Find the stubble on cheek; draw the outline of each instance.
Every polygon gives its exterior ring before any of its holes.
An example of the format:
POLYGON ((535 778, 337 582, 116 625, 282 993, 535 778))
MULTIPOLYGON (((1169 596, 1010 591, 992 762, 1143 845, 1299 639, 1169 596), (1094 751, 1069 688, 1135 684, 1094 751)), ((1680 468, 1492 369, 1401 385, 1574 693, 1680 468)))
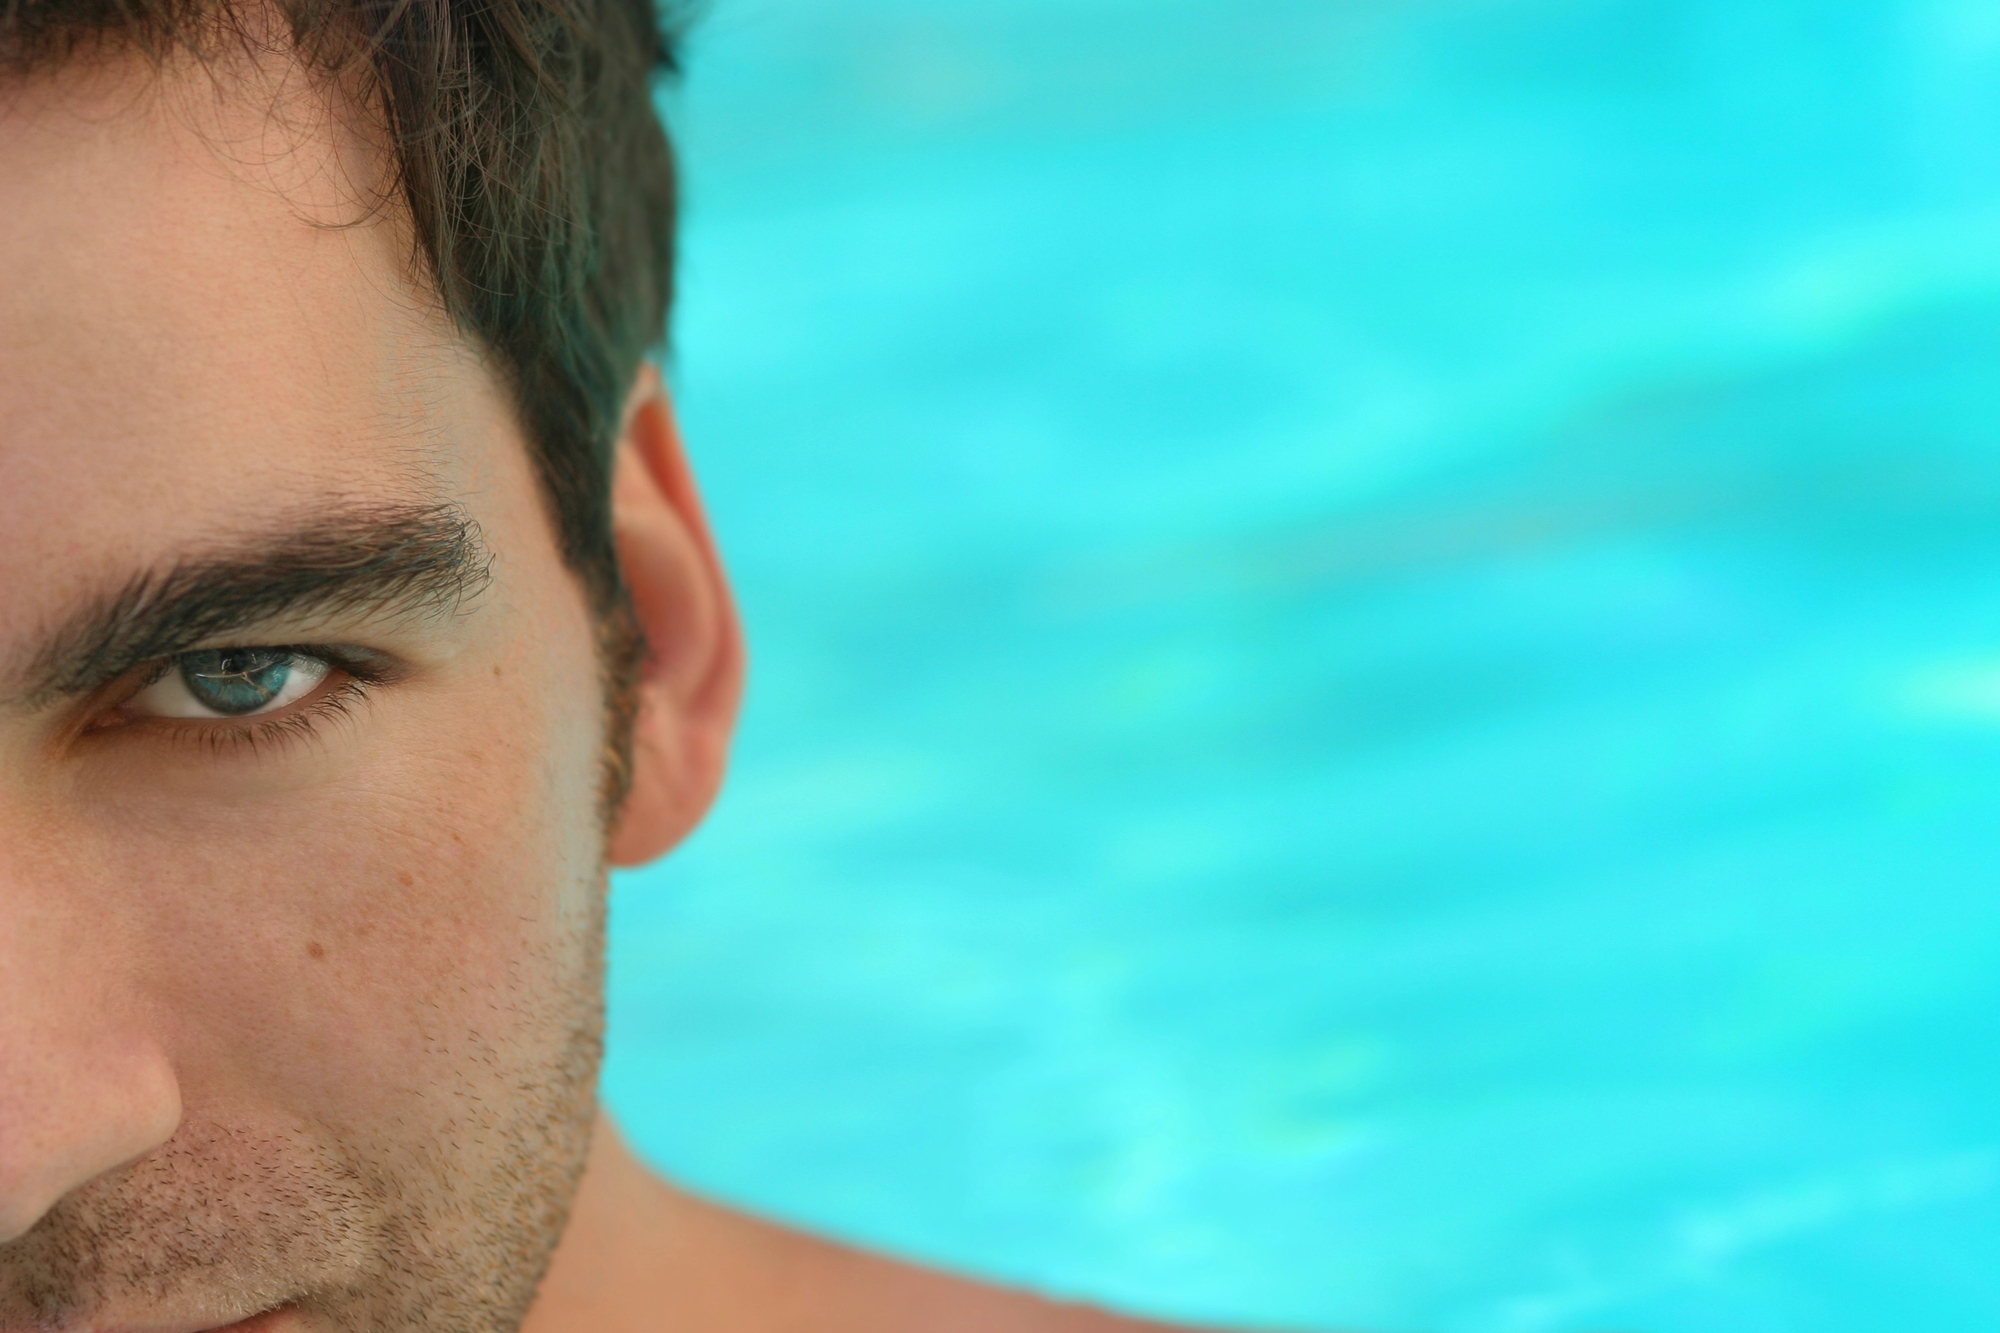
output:
POLYGON ((259 1133, 192 1119, 167 1144, 126 1170, 97 1178, 61 1200, 29 1233, 0 1249, 0 1327, 52 1328, 109 1308, 147 1307, 149 1312, 211 1302, 222 1293, 234 1304, 264 1309, 296 1299, 314 1288, 348 1285, 367 1270, 387 1231, 386 1207, 355 1167, 301 1134, 259 1133))
POLYGON ((0 1247, 0 1329, 63 1328, 84 1319, 154 1323, 189 1317, 239 1316, 288 1304, 326 1332, 512 1333, 524 1317, 565 1223, 590 1142, 602 1032, 600 926, 577 972, 563 978, 527 1050, 468 1029, 450 1051, 453 1073, 435 1099, 415 1098, 407 1123, 342 1132, 315 1125, 265 1133, 213 1119, 190 1118, 167 1144, 129 1168, 98 1178, 66 1197, 25 1236, 0 1247), (426 1101, 454 1106, 444 1123, 417 1121, 426 1101))
MULTIPOLYGON (((400 949, 371 930, 354 982, 374 990, 394 984, 396 964, 430 973, 406 1002, 425 1015, 417 1052, 397 1041, 388 1077, 361 1103, 329 1100, 319 1078, 279 1064, 275 1046, 258 1062, 278 1077, 264 1096, 218 1101, 189 1086, 189 1116, 168 1143, 129 1168, 100 1177, 67 1196, 27 1234, 0 1247, 0 1330, 72 1327, 79 1323, 160 1324, 292 1307, 323 1333, 513 1333, 524 1317, 564 1226, 589 1146, 603 1029, 604 912, 601 885, 578 884, 556 897, 592 905, 547 933, 489 930, 482 943, 509 961, 481 987, 443 963, 455 950, 464 965, 466 937, 452 930, 454 913, 402 925, 400 949)), ((483 854, 456 869, 476 875, 497 869, 483 854)), ((324 966, 360 943, 335 944, 324 966)))
POLYGON ((601 894, 596 912, 567 969, 550 968, 546 956, 529 960, 541 984, 486 1008, 498 1037, 472 1025, 434 1051, 457 1076, 442 1100, 453 1109, 421 1137, 382 1139, 372 1158, 395 1165, 378 1179, 393 1202, 386 1212, 382 1260, 361 1283, 314 1294, 299 1306, 325 1328, 341 1330, 438 1330, 442 1333, 515 1333, 525 1316, 561 1234, 587 1158, 596 1112, 596 1082, 602 1054, 604 923, 601 894))

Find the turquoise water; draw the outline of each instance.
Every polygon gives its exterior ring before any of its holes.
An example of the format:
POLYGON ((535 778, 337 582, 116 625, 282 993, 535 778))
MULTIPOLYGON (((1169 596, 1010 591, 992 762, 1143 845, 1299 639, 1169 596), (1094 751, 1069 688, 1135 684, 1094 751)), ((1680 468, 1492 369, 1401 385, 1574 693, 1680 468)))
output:
POLYGON ((1253 1325, 1393 1333, 1985 1333, 2000 1312, 2000 4, 1938 0, 716 0, 675 115, 691 178, 678 391, 754 640, 755 672, 738 764, 716 818, 684 851, 617 888, 609 1094, 646 1154, 706 1190, 899 1252, 1144 1310, 1253 1325))

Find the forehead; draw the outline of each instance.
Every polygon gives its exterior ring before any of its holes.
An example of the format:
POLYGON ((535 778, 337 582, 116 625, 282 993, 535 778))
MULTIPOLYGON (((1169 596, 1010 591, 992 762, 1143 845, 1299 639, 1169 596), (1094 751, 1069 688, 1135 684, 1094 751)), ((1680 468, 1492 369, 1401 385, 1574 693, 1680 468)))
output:
POLYGON ((491 379, 456 339, 412 274, 407 230, 397 209, 380 206, 383 165, 336 96, 282 60, 154 68, 135 57, 0 86, 0 171, 8 202, 0 217, 0 513, 0 632, 19 609, 16 593, 90 575, 92 565, 128 565, 325 495, 376 496, 417 485, 476 489, 494 408, 491 379))

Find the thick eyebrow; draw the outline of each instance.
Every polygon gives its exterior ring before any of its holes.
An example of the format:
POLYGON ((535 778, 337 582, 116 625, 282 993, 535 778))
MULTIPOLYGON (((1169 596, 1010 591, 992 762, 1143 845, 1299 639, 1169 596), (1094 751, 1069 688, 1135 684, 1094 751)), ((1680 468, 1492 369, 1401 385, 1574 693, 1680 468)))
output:
POLYGON ((143 572, 67 617, 31 659, 23 698, 31 709, 95 689, 139 666, 276 618, 365 614, 435 617, 450 616, 486 585, 491 563, 475 522, 456 505, 345 505, 311 514, 265 535, 190 555, 157 570, 143 572))

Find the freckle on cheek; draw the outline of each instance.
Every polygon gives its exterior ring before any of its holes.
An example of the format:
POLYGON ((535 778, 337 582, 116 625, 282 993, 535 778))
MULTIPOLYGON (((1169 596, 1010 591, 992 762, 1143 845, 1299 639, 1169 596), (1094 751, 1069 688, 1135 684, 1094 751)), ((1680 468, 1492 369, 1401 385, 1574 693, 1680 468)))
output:
POLYGON ((307 946, 307 952, 309 956, 315 959, 319 959, 324 958, 326 952, 324 946, 316 941, 310 941, 307 946))
POLYGON ((397 878, 400 884, 406 888, 411 887, 414 883, 414 875, 408 870, 398 871, 397 878))

